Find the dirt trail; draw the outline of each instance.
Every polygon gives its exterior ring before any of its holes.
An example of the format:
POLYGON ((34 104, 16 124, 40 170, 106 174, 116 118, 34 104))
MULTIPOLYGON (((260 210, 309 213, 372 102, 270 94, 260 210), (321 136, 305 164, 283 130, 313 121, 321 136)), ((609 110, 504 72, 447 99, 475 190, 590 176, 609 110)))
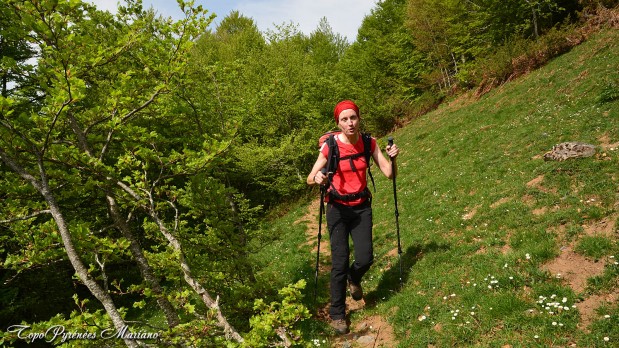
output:
MULTIPOLYGON (((363 348, 391 348, 397 346, 394 334, 393 329, 386 319, 381 316, 375 315, 371 316, 363 316, 350 324, 350 333, 345 335, 334 336, 330 338, 332 342, 332 347, 363 348)), ((320 200, 316 199, 310 203, 307 213, 295 222, 295 224, 306 224, 307 244, 313 247, 311 252, 315 254, 317 250, 317 240, 319 226, 318 219, 320 204, 320 200)), ((319 272, 324 275, 329 272, 330 262, 330 248, 328 240, 329 236, 325 218, 323 215, 322 228, 322 236, 320 246, 320 255, 319 272)), ((348 313, 353 313, 361 311, 365 308, 365 300, 355 301, 351 298, 347 296, 346 305, 348 313)), ((319 320, 328 322, 329 318, 328 314, 329 304, 327 303, 317 311, 316 316, 319 320)))

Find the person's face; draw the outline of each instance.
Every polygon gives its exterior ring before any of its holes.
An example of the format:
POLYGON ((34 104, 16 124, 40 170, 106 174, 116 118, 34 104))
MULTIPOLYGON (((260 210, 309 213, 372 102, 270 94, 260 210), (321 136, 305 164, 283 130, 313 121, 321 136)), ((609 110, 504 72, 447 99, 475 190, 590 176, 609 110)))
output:
POLYGON ((338 126, 342 132, 346 135, 351 135, 356 133, 358 129, 359 123, 359 117, 353 109, 346 109, 341 112, 339 116, 338 126))

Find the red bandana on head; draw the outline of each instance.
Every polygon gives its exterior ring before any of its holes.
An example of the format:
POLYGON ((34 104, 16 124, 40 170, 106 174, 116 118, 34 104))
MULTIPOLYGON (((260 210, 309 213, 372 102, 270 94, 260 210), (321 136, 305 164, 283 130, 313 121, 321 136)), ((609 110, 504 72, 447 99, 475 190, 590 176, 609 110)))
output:
POLYGON ((359 110, 358 106, 352 101, 350 100, 345 100, 340 102, 335 106, 334 111, 334 117, 337 124, 339 121, 339 116, 342 111, 349 109, 351 109, 355 111, 358 117, 360 117, 359 110))

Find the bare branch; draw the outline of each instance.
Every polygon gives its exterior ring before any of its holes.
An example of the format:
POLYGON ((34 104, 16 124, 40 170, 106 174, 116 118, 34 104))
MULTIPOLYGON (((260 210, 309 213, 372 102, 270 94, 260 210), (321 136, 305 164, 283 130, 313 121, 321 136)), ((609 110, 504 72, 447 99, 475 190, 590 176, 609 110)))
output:
POLYGON ((141 196, 130 187, 121 181, 117 180, 118 181, 114 181, 114 179, 110 177, 107 177, 108 180, 112 181, 127 193, 133 198, 138 201, 145 199, 141 196))
POLYGON ((54 117, 50 126, 46 134, 45 139, 43 146, 41 150, 41 155, 45 153, 51 134, 54 129, 60 115, 65 108, 67 106, 72 102, 71 98, 70 100, 64 102, 54 116, 54 117))
POLYGON ((109 283, 107 274, 105 270, 105 261, 100 261, 98 253, 95 253, 95 260, 99 266, 101 270, 102 274, 104 290, 107 292, 109 291, 109 283))
POLYGON ((179 221, 179 211, 175 204, 171 201, 167 200, 169 201, 165 201, 174 209, 175 213, 175 218, 174 231, 176 232, 178 231, 179 221))
MULTIPOLYGON (((111 143, 112 137, 114 133, 115 129, 113 128, 111 129, 110 129, 107 136, 106 141, 101 151, 99 158, 100 161, 102 161, 106 153, 110 143, 111 143)), ((117 109, 114 109, 110 118, 111 120, 117 112, 117 109)))
POLYGON ((292 342, 289 337, 287 331, 285 327, 279 327, 276 331, 277 335, 282 339, 282 345, 285 347, 290 347, 292 346, 292 342))
POLYGON ((144 109, 152 103, 153 103, 156 98, 160 95, 165 93, 164 88, 160 88, 155 91, 148 100, 122 117, 121 122, 122 123, 124 123, 128 121, 132 118, 140 111, 144 109))
POLYGON ((218 325, 224 330, 227 339, 233 339, 238 342, 244 342, 243 338, 227 320, 222 313, 218 303, 219 297, 214 300, 205 288, 193 277, 191 269, 186 259, 180 243, 176 237, 171 233, 160 218, 156 211, 153 197, 150 194, 149 199, 150 205, 148 213, 158 226, 160 231, 178 254, 180 266, 187 284, 200 296, 207 307, 214 311, 217 318, 218 325))
POLYGON ((7 154, 1 147, 0 149, 0 159, 15 172, 21 177, 32 185, 39 191, 41 191, 42 183, 29 173, 9 156, 7 154))
POLYGON ((38 211, 26 216, 18 217, 11 219, 4 220, 0 220, 0 224, 6 224, 18 221, 21 221, 28 220, 43 214, 51 214, 51 210, 47 209, 45 210, 38 211))
POLYGON ((89 145, 87 141, 85 132, 84 132, 71 112, 68 112, 68 116, 69 122, 73 130, 76 135, 78 140, 78 144, 81 150, 88 154, 92 158, 92 153, 89 145))

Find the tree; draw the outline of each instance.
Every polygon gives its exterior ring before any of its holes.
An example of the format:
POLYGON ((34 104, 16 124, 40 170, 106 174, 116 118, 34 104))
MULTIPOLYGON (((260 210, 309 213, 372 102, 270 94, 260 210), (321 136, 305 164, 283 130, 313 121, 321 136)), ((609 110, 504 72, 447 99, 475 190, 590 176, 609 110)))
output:
POLYGON ((24 38, 26 37, 26 32, 21 28, 11 25, 16 19, 7 4, 0 5, 0 63, 2 68, 0 70, 0 80, 1 96, 8 97, 11 92, 11 85, 20 84, 24 85, 27 78, 30 67, 27 63, 35 54, 34 50, 29 46, 24 38))
MULTIPOLYGON (((241 342, 242 338, 224 317, 219 304, 195 276, 180 236, 187 231, 177 200, 185 192, 189 177, 207 170, 214 159, 230 145, 197 131, 195 115, 171 112, 178 111, 175 90, 185 88, 187 59, 194 40, 204 31, 210 20, 200 6, 195 8, 179 0, 186 17, 178 22, 155 16, 153 11, 144 11, 139 0, 120 7, 116 18, 79 1, 23 1, 11 0, 3 4, 3 10, 15 13, 14 30, 28 33, 28 43, 40 52, 33 77, 36 85, 29 87, 16 80, 18 92, 33 88, 35 93, 17 93, 0 98, 0 170, 7 173, 3 187, 8 198, 1 208, 6 217, 2 224, 18 225, 16 230, 37 234, 39 242, 12 249, 8 264, 17 270, 60 257, 58 252, 48 252, 53 244, 60 243, 78 278, 101 304, 117 330, 123 330, 126 323, 111 294, 111 286, 126 291, 133 289, 153 296, 173 330, 179 323, 179 305, 190 315, 197 315, 186 290, 194 292, 208 310, 214 311, 213 321, 229 338, 241 342), (127 257, 126 248, 137 264, 144 280, 144 284, 132 284, 124 290, 121 278, 110 279, 106 264, 127 257), (162 275, 179 274, 187 285, 179 288, 164 288, 161 283, 162 275), (151 250, 143 250, 144 243, 151 246, 151 250), (188 137, 179 139, 178 133, 188 137)), ((138 344, 128 337, 125 344, 132 347, 138 344)))
POLYGON ((342 98, 356 99, 362 106, 364 123, 373 134, 380 135, 390 131, 396 123, 398 117, 408 113, 409 106, 422 92, 420 78, 426 69, 426 59, 421 56, 405 26, 406 0, 386 0, 378 2, 369 15, 364 18, 358 33, 358 40, 351 45, 338 65, 338 77, 339 84, 338 95, 342 98))
POLYGON ((466 67, 477 59, 492 53, 496 47, 503 45, 513 38, 537 38, 542 33, 562 21, 578 9, 577 1, 573 0, 558 1, 546 0, 507 1, 489 0, 446 1, 428 0, 412 0, 408 2, 407 18, 406 22, 417 48, 429 58, 435 69, 434 76, 439 76, 434 83, 444 90, 452 89, 457 82, 456 75, 466 75, 466 67))
MULTIPOLYGON (((283 201, 293 198, 306 189, 304 174, 315 156, 315 132, 325 132, 332 124, 331 114, 334 103, 335 67, 346 45, 343 39, 334 33, 324 19, 309 38, 298 31, 295 26, 285 24, 263 35, 252 20, 232 11, 213 32, 202 36, 193 51, 192 68, 193 74, 207 79, 212 83, 197 85, 192 90, 192 99, 199 103, 210 103, 206 107, 209 113, 220 115, 218 119, 239 126, 230 149, 220 160, 219 169, 214 175, 223 183, 234 188, 250 200, 252 206, 262 206, 268 209, 283 201)), ((217 124, 204 127, 218 134, 217 124)))

